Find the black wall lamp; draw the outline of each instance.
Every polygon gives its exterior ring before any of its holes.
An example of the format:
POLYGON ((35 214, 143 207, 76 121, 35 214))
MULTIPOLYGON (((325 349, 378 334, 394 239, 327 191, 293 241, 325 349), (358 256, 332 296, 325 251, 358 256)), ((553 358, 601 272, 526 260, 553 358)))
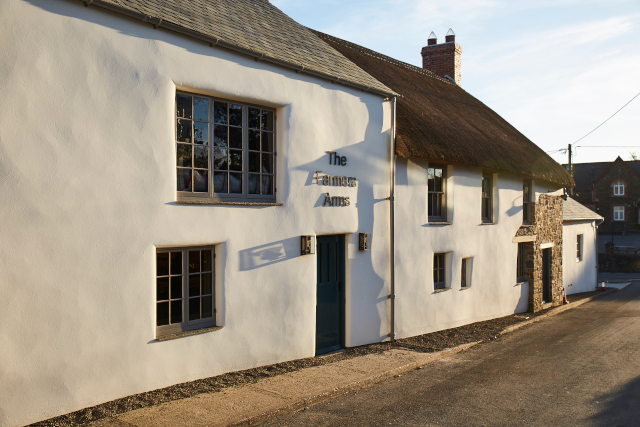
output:
POLYGON ((301 255, 314 254, 315 254, 316 240, 315 236, 301 236, 301 255))
POLYGON ((359 250, 363 251, 370 250, 371 246, 371 233, 359 233, 359 250))

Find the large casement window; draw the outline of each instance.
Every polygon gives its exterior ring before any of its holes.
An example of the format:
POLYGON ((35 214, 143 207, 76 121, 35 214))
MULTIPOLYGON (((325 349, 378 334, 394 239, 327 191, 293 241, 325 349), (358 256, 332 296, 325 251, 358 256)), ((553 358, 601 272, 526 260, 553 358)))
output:
POLYGON ((521 283, 525 282, 526 278, 525 261, 525 243, 518 243, 517 262, 517 283, 521 283))
POLYGON ((577 235, 576 246, 576 262, 578 262, 582 261, 583 255, 583 236, 584 235, 581 234, 577 235))
POLYGON ((614 221, 624 221, 625 219, 625 210, 624 206, 614 206, 613 209, 613 217, 614 221))
POLYGON ((616 180, 612 185, 613 191, 613 195, 616 196, 621 196, 625 195, 625 186, 624 181, 620 180, 616 180))
POLYGON ((445 203, 446 167, 442 166, 430 166, 428 169, 428 220, 431 222, 446 222, 446 210, 445 203))
POLYGON ((434 285, 434 290, 444 289, 446 288, 445 269, 445 265, 446 253, 434 253, 433 269, 434 285))
POLYGON ((533 223, 533 184, 531 180, 527 180, 525 179, 523 183, 523 224, 529 225, 533 223))
POLYGON ((493 223, 493 173, 482 173, 482 223, 493 223))
POLYGON ((275 202, 275 113, 272 109, 185 93, 176 93, 176 137, 177 183, 178 200, 188 201, 193 200, 220 202, 275 202))
POLYGON ((215 326, 214 267, 215 248, 210 246, 207 247, 157 249, 156 262, 157 273, 156 286, 156 337, 209 327, 215 326))

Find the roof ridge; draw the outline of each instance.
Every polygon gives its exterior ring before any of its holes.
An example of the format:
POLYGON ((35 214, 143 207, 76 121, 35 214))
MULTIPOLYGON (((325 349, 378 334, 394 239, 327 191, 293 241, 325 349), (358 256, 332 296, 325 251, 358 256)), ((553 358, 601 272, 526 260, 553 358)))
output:
POLYGON ((462 89, 460 86, 447 79, 436 74, 426 69, 404 62, 354 43, 310 28, 307 28, 322 39, 325 38, 339 44, 375 58, 423 75, 428 77, 433 78, 462 89))

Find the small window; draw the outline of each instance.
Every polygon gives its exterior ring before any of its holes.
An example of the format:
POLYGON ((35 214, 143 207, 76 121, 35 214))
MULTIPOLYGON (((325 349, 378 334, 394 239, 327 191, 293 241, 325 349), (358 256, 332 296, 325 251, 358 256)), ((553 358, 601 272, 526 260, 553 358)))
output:
POLYGON ((521 283, 525 282, 526 277, 525 264, 525 243, 518 243, 517 262, 517 283, 521 283))
POLYGON ((583 235, 581 234, 577 235, 576 250, 576 261, 578 262, 582 261, 583 255, 583 235))
POLYGON ((613 188, 613 195, 616 196, 621 196, 625 195, 625 186, 624 181, 620 180, 615 180, 612 186, 613 188))
POLYGON ((483 173, 482 178, 482 222, 487 223, 493 222, 493 174, 489 173, 483 173))
POLYGON ((428 221, 439 222, 437 221, 446 222, 445 190, 446 167, 438 166, 433 166, 428 168, 428 221))
POLYGON ((523 183, 523 223, 528 225, 533 223, 533 215, 532 202, 533 198, 532 196, 533 186, 531 180, 525 180, 523 183))
POLYGON ((461 271, 461 288, 465 288, 470 286, 470 279, 469 275, 470 269, 470 262, 471 258, 463 258, 462 260, 461 271))
POLYGON ((156 257, 156 336, 161 336, 208 327, 215 326, 214 268, 215 248, 210 247, 192 248, 158 249, 156 257))
POLYGON ((625 219, 625 211, 624 206, 614 206, 613 209, 613 216, 614 221, 624 221, 625 219))
POLYGON ((444 289, 446 288, 445 275, 445 253, 439 253, 434 255, 433 271, 434 283, 434 290, 444 289))

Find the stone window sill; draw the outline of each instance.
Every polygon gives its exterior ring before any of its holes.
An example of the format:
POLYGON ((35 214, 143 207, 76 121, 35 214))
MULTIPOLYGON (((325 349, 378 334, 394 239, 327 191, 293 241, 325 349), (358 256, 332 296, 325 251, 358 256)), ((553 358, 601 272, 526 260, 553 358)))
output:
POLYGON ((495 222, 483 222, 478 225, 480 225, 484 226, 485 225, 496 225, 499 223, 495 222))
POLYGON ((467 290, 471 288, 471 286, 461 286, 460 290, 463 291, 463 290, 467 290))
POLYGON ((227 202, 223 201, 201 200, 177 200, 176 203, 179 204, 188 204, 211 205, 217 205, 240 206, 263 206, 261 207, 270 206, 284 206, 284 203, 266 202, 227 202))
POLYGON ((200 329, 182 332, 174 334, 157 337, 155 341, 159 342, 171 340, 189 336, 197 335, 215 331, 222 329, 222 326, 214 326, 216 327, 211 327, 200 329))
POLYGON ((517 286, 525 285, 526 283, 528 286, 528 281, 525 281, 521 282, 517 282, 516 285, 517 286))
POLYGON ((439 293, 451 290, 451 288, 445 288, 441 289, 435 289, 433 293, 439 293))

